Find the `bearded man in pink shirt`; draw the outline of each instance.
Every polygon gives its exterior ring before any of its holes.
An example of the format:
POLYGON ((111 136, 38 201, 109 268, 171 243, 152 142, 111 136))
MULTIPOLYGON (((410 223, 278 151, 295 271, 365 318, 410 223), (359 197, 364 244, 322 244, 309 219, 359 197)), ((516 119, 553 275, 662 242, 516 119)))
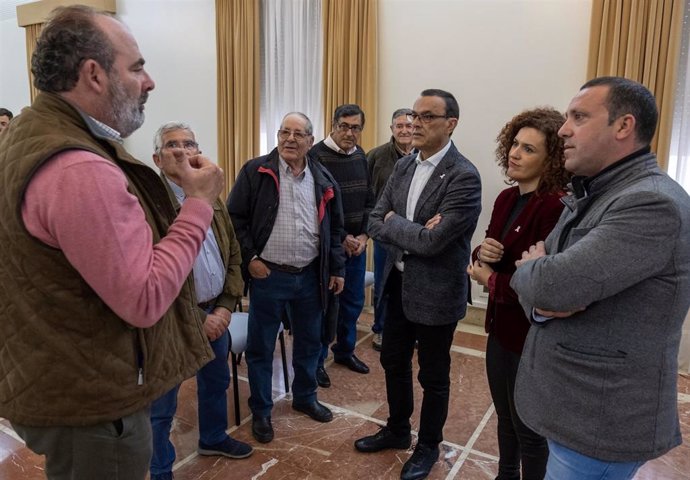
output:
POLYGON ((0 335, 0 416, 8 419, 30 449, 46 457, 47 478, 145 479, 151 455, 150 403, 193 374, 214 356, 204 332, 190 273, 212 219, 212 205, 223 188, 223 171, 199 154, 189 157, 180 169, 179 183, 187 199, 176 213, 160 176, 126 152, 121 141, 142 125, 147 94, 155 87, 129 28, 110 15, 79 5, 57 9, 42 31, 31 61, 35 86, 41 91, 31 106, 15 118, 16 126, 0 138, 0 179, 4 189, 0 201, 0 335))

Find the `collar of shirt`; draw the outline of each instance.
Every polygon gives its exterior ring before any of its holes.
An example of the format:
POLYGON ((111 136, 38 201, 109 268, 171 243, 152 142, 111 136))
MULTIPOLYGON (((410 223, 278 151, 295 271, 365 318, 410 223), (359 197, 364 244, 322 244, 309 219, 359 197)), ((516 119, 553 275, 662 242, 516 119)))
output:
MULTIPOLYGON (((293 177, 292 168, 283 158, 279 156, 279 172, 283 175, 289 175, 293 177)), ((305 167, 295 178, 300 180, 304 179, 306 172, 309 167, 308 162, 305 157, 305 167)))
POLYGON ((324 144, 332 150, 339 153, 350 155, 354 153, 357 149, 356 145, 353 147, 348 151, 347 152, 341 149, 335 142, 330 135, 324 139, 324 144))
POLYGON ((119 132, 89 115, 79 110, 78 110, 80 114, 85 121, 91 133, 98 137, 113 140, 119 143, 123 143, 123 139, 121 137, 119 132))
POLYGON ((181 206, 186 198, 186 196, 182 188, 166 176, 167 177, 165 177, 170 187, 174 194, 177 201, 181 206))
POLYGON ((422 154, 420 150, 418 153, 415 162, 419 165, 425 165, 423 164, 432 165, 436 167, 449 150, 452 144, 451 139, 448 142, 442 149, 425 160, 423 160, 421 156, 422 154))

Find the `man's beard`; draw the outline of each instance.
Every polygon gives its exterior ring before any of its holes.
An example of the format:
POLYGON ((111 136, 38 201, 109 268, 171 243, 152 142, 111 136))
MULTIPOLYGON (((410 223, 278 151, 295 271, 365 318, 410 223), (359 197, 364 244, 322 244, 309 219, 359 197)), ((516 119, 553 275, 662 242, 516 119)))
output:
POLYGON ((123 85, 117 75, 112 74, 109 89, 112 109, 110 126, 119 132, 122 138, 126 138, 139 128, 143 124, 145 116, 142 107, 146 101, 148 96, 147 92, 139 97, 135 98, 130 97, 125 90, 123 85))

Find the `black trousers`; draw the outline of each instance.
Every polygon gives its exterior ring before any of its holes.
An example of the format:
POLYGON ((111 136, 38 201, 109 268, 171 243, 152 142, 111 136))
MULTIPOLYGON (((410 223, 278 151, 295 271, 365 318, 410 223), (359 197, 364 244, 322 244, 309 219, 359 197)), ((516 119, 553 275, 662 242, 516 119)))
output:
POLYGON ((457 322, 439 326, 431 326, 414 323, 405 316, 402 309, 401 296, 402 277, 395 268, 390 275, 385 288, 388 298, 386 321, 384 325, 382 350, 380 359, 385 372, 386 386, 389 409, 388 428, 396 435, 408 435, 411 429, 410 418, 414 408, 412 377, 412 359, 417 341, 419 370, 418 379, 423 389, 423 396, 418 443, 435 446, 443 440, 442 431, 447 417, 450 385, 450 349, 457 322))
POLYGON ((546 439, 528 428, 520 419, 515 409, 514 400, 515 383, 520 359, 520 355, 503 348, 495 337, 490 334, 487 341, 486 358, 486 365, 488 381, 498 420, 497 432, 499 451, 499 473, 495 480, 542 480, 545 475, 549 452, 546 439), (522 477, 519 475, 522 463, 522 477))

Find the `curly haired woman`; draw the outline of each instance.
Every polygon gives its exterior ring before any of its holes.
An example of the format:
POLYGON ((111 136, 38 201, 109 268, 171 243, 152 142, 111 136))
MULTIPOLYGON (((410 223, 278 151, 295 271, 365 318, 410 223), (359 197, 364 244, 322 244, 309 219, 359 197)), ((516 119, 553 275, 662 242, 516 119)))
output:
POLYGON ((511 187, 502 191, 496 199, 485 239, 473 252, 473 263, 467 269, 471 277, 489 290, 485 327, 488 334, 486 353, 487 376, 498 419, 499 471, 496 480, 519 480, 522 466, 522 480, 544 479, 548 455, 548 447, 545 439, 524 425, 516 413, 513 400, 516 375, 523 346, 530 324, 509 284, 515 269, 515 261, 521 258, 521 253, 539 240, 544 240, 556 223, 564 207, 560 201, 570 176, 564 169, 563 142, 558 136, 558 130, 564 122, 564 115, 551 108, 539 108, 520 113, 504 126, 497 138, 496 159, 511 187))

